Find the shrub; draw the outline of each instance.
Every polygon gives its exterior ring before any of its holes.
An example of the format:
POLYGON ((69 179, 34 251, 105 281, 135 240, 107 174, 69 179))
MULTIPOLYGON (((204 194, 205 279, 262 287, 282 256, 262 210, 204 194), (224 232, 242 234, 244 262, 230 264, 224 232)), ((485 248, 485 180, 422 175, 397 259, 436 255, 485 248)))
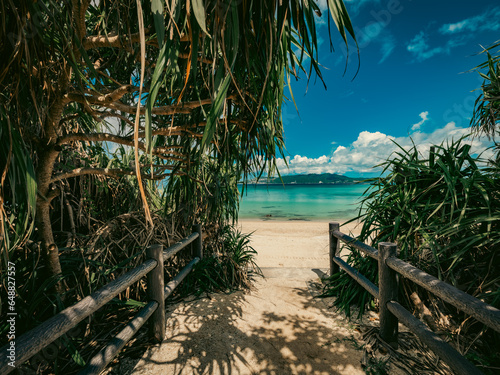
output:
MULTIPOLYGON (((499 258, 500 232, 500 182, 498 165, 489 166, 480 157, 471 155, 471 146, 460 140, 446 145, 431 147, 428 158, 423 157, 416 145, 408 150, 402 148, 382 164, 383 172, 381 177, 373 179, 363 198, 358 216, 354 220, 363 222, 359 240, 367 243, 376 248, 379 242, 394 242, 398 244, 399 257, 415 266, 496 307, 500 307, 500 269, 495 266, 499 258)), ((484 328, 482 324, 465 316, 454 308, 439 301, 435 297, 401 277, 400 294, 403 303, 412 311, 410 296, 415 291, 430 309, 439 328, 454 336, 460 347, 470 348, 471 352, 494 344, 498 334, 484 328)), ((360 316, 373 298, 347 275, 342 272, 331 276, 326 285, 324 294, 337 295, 336 306, 347 312, 352 304, 360 306, 360 316)), ((354 250, 347 261, 376 283, 377 264, 354 250)))

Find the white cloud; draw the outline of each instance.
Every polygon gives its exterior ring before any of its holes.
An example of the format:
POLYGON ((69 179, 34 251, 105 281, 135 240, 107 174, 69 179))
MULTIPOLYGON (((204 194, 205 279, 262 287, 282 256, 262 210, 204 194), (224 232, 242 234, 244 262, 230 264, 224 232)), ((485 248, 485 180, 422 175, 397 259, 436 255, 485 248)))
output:
POLYGON ((414 37, 409 43, 407 47, 408 51, 414 54, 418 61, 422 61, 432 57, 437 54, 444 52, 442 47, 437 47, 431 49, 427 42, 427 38, 424 32, 422 31, 414 37))
POLYGON ((426 111, 419 114, 419 115, 421 119, 422 120, 412 126, 411 130, 419 130, 422 124, 428 120, 428 117, 429 113, 430 112, 426 111))
MULTIPOLYGON (((471 17, 461 21, 442 25, 437 31, 442 35, 448 35, 452 38, 442 45, 434 47, 431 47, 428 42, 429 38, 427 34, 423 31, 417 34, 407 45, 407 50, 414 55, 417 61, 421 62, 439 54, 450 54, 452 49, 462 45, 469 41, 475 33, 485 31, 500 31, 500 7, 496 7, 488 10, 479 15, 471 17)), ((432 36, 431 40, 438 40, 443 37, 432 36)))
POLYGON ((407 45, 407 50, 415 56, 416 60, 420 62, 428 59, 436 55, 441 54, 449 54, 453 48, 463 45, 466 42, 464 37, 461 37, 448 40, 445 45, 432 48, 429 45, 427 41, 428 37, 424 31, 420 31, 407 45))
MULTIPOLYGON (((470 133, 470 128, 457 127, 453 121, 430 133, 425 133, 417 131, 406 137, 396 137, 379 132, 362 131, 356 140, 348 146, 338 145, 329 156, 324 155, 317 158, 311 158, 295 154, 294 158, 287 157, 289 169, 285 169, 285 162, 279 158, 278 165, 282 174, 331 173, 344 174, 348 172, 361 173, 375 172, 380 173, 381 169, 373 169, 374 166, 383 162, 395 151, 399 150, 397 144, 405 149, 409 149, 415 144, 419 152, 426 157, 431 145, 437 145, 449 141, 456 140, 470 133)), ((473 153, 482 153, 491 143, 485 139, 475 138, 467 138, 467 143, 471 144, 473 153)), ((427 119, 428 114, 424 112, 420 114, 421 120, 427 119)), ((482 155, 486 157, 487 153, 482 155)))
POLYGON ((466 19, 459 22, 447 24, 443 25, 439 30, 442 34, 455 34, 465 32, 492 31, 496 31, 500 30, 500 7, 496 7, 486 11, 479 15, 472 17, 466 19))
POLYGON ((411 52, 420 53, 424 51, 429 49, 429 47, 427 43, 425 33, 422 31, 414 37, 409 43, 407 47, 407 50, 411 52))
POLYGON ((441 29, 439 30, 443 33, 455 33, 453 32, 461 31, 467 23, 467 21, 464 21, 453 24, 443 25, 441 29))

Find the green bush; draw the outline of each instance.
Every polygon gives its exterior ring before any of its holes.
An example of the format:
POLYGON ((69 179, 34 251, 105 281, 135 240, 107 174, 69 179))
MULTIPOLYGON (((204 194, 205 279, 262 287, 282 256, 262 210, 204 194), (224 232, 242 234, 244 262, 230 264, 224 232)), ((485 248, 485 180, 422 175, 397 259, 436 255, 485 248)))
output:
MULTIPOLYGON (((422 155, 416 145, 408 150, 402 148, 382 164, 383 172, 381 177, 373 179, 363 198, 358 216, 353 221, 362 221, 362 229, 358 239, 376 248, 379 242, 395 242, 398 246, 399 257, 415 266, 496 307, 500 307, 500 269, 494 265, 499 261, 500 229, 500 182, 498 165, 489 165, 478 156, 471 155, 471 146, 460 140, 446 145, 432 147, 427 158, 422 155)), ((409 309, 414 310, 409 296, 415 291, 431 310, 438 326, 443 317, 450 317, 449 323, 439 327, 456 338, 457 342, 473 351, 494 343, 499 338, 497 333, 485 329, 482 324, 440 301, 434 296, 401 277, 400 299, 409 309)), ((369 302, 373 301, 370 295, 346 274, 342 272, 329 278, 325 286, 324 295, 337 295, 335 305, 347 312, 353 304, 359 306, 361 315, 369 302)), ((376 284, 377 264, 354 250, 347 261, 376 284)))
POLYGON ((204 293, 227 292, 232 292, 236 290, 251 288, 252 276, 261 275, 261 271, 255 262, 255 257, 257 253, 250 244, 250 238, 251 234, 243 234, 233 226, 227 225, 222 230, 221 237, 221 242, 217 245, 212 245, 214 248, 208 250, 209 255, 196 264, 193 270, 186 278, 179 287, 178 296, 182 297, 193 294, 199 296, 204 293))

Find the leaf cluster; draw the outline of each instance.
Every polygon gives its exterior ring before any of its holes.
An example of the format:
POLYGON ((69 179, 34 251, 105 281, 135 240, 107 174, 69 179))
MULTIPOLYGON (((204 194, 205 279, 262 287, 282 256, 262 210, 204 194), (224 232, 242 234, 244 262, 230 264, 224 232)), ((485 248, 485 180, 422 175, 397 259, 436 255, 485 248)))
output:
POLYGON ((207 249, 210 255, 206 257, 196 264, 192 272, 188 275, 179 288, 178 296, 182 298, 191 295, 200 296, 206 293, 213 293, 220 292, 229 293, 238 290, 251 288, 253 277, 262 275, 260 269, 255 262, 256 252, 250 244, 251 234, 243 234, 239 230, 232 226, 227 226, 221 229, 220 244, 212 243, 211 248, 207 249))
MULTIPOLYGON (((432 147, 426 157, 421 154, 422 150, 416 145, 408 149, 401 148, 381 165, 384 171, 379 178, 372 179, 361 203, 359 214, 354 220, 362 222, 362 228, 358 239, 376 248, 379 242, 395 242, 398 246, 398 257, 474 296, 498 308, 500 304, 500 273, 497 266, 500 243, 500 186, 499 171, 496 166, 488 166, 487 161, 476 155, 471 155, 471 146, 462 139, 432 147)), ((450 318, 450 322, 439 327, 451 335, 457 335, 456 340, 474 352, 486 352, 487 344, 495 340, 495 333, 485 329, 482 324, 469 319, 453 307, 437 301, 436 297, 402 277, 400 287, 400 300, 411 310, 415 309, 409 296, 415 291, 432 311, 435 321, 440 325, 446 315, 450 318)), ((339 296, 334 304, 348 313, 352 304, 359 306, 361 316, 372 297, 344 272, 331 276, 324 293, 339 296)), ((377 263, 351 249, 348 262, 377 285, 377 263)))

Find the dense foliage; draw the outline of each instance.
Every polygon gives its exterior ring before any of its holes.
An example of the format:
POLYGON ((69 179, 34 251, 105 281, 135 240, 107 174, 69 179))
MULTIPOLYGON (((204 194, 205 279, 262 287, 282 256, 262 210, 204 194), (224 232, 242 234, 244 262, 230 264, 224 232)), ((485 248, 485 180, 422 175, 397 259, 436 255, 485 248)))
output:
MULTIPOLYGON (((1 188, 0 193, 0 267, 3 271, 8 261, 16 262, 19 316, 24 323, 18 326, 19 335, 144 260, 144 249, 154 241, 167 246, 188 234, 194 221, 203 223, 208 253, 205 267, 231 266, 240 273, 229 280, 236 286, 245 285, 246 265, 251 265, 252 251, 244 242, 227 243, 226 224, 236 218, 238 206, 238 181, 246 181, 251 174, 273 173, 284 148, 281 110, 289 80, 303 73, 310 79, 315 73, 320 77, 316 20, 321 13, 315 2, 297 0, 277 1, 216 0, 192 1, 164 0, 142 1, 138 0, 0 0, 0 143, 1 188), (210 259, 223 259, 223 263, 211 264, 210 259)), ((74 364, 59 363, 57 368, 44 367, 43 371, 70 373, 96 348, 75 349, 73 342, 101 338, 99 327, 84 322, 80 334, 57 345, 71 354, 74 364)), ((328 23, 333 20, 344 42, 354 33, 342 0, 329 0, 328 23)), ((140 282, 117 299, 118 304, 136 307, 144 287, 140 282)), ((166 267, 168 278, 185 263, 182 258, 166 267)), ((105 310, 98 319, 110 319, 105 310)), ((7 290, 2 278, 2 297, 7 290)), ((0 333, 9 328, 2 322, 0 333)))
MULTIPOLYGON (((395 242, 398 246, 398 257, 476 297, 496 307, 500 307, 500 270, 496 266, 500 252, 500 171, 496 165, 487 167, 487 161, 471 154, 471 146, 462 140, 430 148, 428 157, 421 154, 416 146, 406 150, 402 148, 381 165, 384 171, 381 177, 373 179, 362 201, 360 213, 356 220, 364 222, 358 239, 376 248, 379 242, 395 242)), ((498 339, 498 334, 485 329, 481 323, 465 317, 463 313, 457 313, 456 309, 438 301, 433 295, 402 278, 400 285, 401 301, 412 310, 416 309, 410 297, 414 291, 424 303, 432 311, 436 327, 453 335, 461 348, 468 348, 465 353, 473 356, 482 353, 479 357, 483 365, 490 365, 486 348, 498 339)), ((336 305, 349 314, 351 304, 358 304, 361 315, 372 297, 358 284, 343 272, 332 276, 328 282, 326 294, 337 295, 336 305)), ((347 261, 375 283, 377 283, 377 262, 354 250, 347 261)))
POLYGON ((475 68, 484 80, 479 97, 477 99, 475 105, 474 114, 471 120, 471 124, 475 130, 479 133, 485 134, 494 139, 499 135, 500 131, 499 125, 500 121, 500 54, 497 52, 500 47, 500 41, 498 41, 483 51, 487 56, 486 62, 475 68))
POLYGON ((242 233, 238 230, 231 226, 225 226, 220 237, 220 243, 212 243, 213 251, 196 265, 193 270, 187 277, 181 286, 178 295, 183 296, 189 295, 194 293, 197 297, 206 293, 227 292, 242 289, 247 289, 251 288, 251 283, 254 276, 261 275, 260 269, 255 262, 256 252, 250 244, 251 235, 242 233))
MULTIPOLYGON (((315 2, 289 1, 196 1, 158 0, 142 2, 137 0, 45 0, 41 1, 0 2, 2 18, 0 54, 4 57, 0 63, 2 142, 10 146, 3 153, 4 168, 2 178, 11 184, 2 184, 0 211, 2 218, 2 248, 3 260, 29 234, 35 219, 41 244, 40 252, 51 275, 61 273, 51 221, 51 204, 56 205, 69 180, 89 176, 108 179, 135 176, 147 219, 151 222, 143 180, 167 180, 167 211, 190 208, 184 216, 192 219, 209 204, 212 209, 228 206, 231 216, 235 211, 235 190, 221 184, 221 192, 209 190, 219 187, 214 178, 246 179, 250 173, 272 173, 283 150, 283 133, 281 111, 285 88, 291 76, 298 78, 300 72, 322 76, 317 61, 318 45, 314 18, 321 12, 315 2), (97 166, 77 156, 87 143, 99 148, 134 147, 134 155, 128 164, 97 166), (217 204, 191 198, 201 196, 219 200, 217 204), (233 194, 229 204, 219 198, 233 194), (15 184, 23 184, 28 189, 14 189, 15 184)), ((342 0, 329 0, 330 13, 344 41, 353 31, 342 0)), ((223 218, 227 214, 219 209, 218 216, 223 218)))

